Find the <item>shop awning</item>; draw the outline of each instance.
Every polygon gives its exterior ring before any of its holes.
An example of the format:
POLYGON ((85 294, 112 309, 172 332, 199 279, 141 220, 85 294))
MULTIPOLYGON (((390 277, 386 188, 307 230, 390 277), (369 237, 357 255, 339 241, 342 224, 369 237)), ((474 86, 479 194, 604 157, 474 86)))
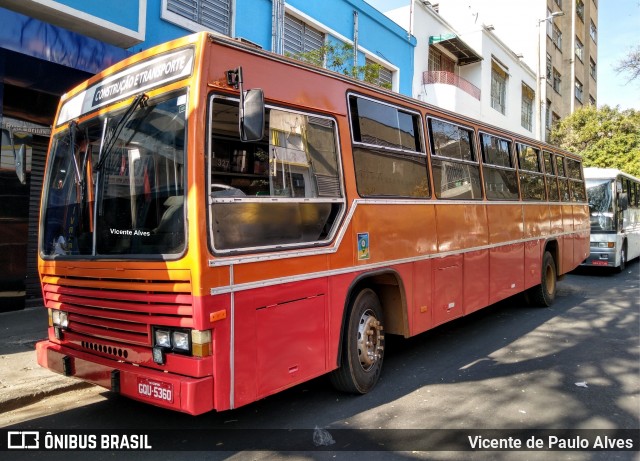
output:
POLYGON ((126 50, 115 46, 24 15, 4 8, 0 8, 0 48, 21 54, 92 74, 96 73, 132 54, 126 50))
POLYGON ((481 61, 483 58, 474 51, 474 50, 455 34, 451 33, 452 34, 443 34, 429 37, 429 44, 432 45, 438 44, 454 55, 458 60, 458 65, 462 66, 465 65, 481 61))

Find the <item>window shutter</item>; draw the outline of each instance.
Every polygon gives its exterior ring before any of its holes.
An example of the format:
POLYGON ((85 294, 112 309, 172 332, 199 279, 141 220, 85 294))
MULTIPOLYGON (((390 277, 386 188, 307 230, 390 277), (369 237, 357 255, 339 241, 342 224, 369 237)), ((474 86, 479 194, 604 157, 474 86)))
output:
POLYGON ((313 28, 301 21, 289 15, 285 15, 284 34, 284 53, 288 53, 294 55, 320 49, 324 44, 324 34, 313 28))
POLYGON ((167 7, 168 10, 219 33, 226 35, 231 35, 231 4, 230 0, 167 0, 167 7))

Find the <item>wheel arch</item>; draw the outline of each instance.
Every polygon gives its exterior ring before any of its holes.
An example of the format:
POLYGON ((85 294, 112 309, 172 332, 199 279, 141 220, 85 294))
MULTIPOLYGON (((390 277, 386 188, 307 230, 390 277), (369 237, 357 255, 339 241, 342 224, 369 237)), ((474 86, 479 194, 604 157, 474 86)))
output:
POLYGON ((408 329, 407 304, 404 283, 397 271, 388 268, 361 274, 351 282, 345 299, 341 323, 336 362, 338 367, 341 365, 342 355, 344 344, 344 337, 347 327, 347 322, 350 305, 361 290, 368 288, 372 289, 377 295, 382 307, 384 332, 392 334, 408 335, 408 329))
POLYGON ((553 258, 556 270, 556 276, 559 280, 562 273, 560 265, 561 258, 560 255, 561 254, 559 242, 554 238, 546 241, 542 252, 540 256, 541 260, 544 256, 545 252, 549 252, 553 258))

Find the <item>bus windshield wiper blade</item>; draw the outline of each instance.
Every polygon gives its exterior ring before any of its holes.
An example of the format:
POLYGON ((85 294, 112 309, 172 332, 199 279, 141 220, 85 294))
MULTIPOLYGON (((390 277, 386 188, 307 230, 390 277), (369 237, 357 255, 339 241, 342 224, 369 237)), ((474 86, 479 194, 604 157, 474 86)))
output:
POLYGON ((101 152, 100 151, 99 159, 95 167, 96 171, 101 170, 116 142, 122 130, 137 108, 141 105, 145 104, 149 97, 144 92, 135 97, 133 101, 116 125, 112 133, 113 133, 105 143, 101 152))

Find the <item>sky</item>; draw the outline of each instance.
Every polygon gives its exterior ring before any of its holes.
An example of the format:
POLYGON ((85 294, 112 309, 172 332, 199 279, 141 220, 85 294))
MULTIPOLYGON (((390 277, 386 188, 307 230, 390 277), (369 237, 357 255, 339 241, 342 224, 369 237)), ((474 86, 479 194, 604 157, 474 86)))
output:
MULTIPOLYGON (((619 61, 629 54, 632 48, 640 45, 640 0, 598 0, 598 56, 597 105, 619 106, 621 110, 628 109, 640 110, 640 80, 630 81, 628 74, 618 73, 613 69, 619 61)), ((410 0, 364 0, 381 11, 408 5, 410 0)), ((516 1, 528 1, 526 0, 512 0, 516 1)))

